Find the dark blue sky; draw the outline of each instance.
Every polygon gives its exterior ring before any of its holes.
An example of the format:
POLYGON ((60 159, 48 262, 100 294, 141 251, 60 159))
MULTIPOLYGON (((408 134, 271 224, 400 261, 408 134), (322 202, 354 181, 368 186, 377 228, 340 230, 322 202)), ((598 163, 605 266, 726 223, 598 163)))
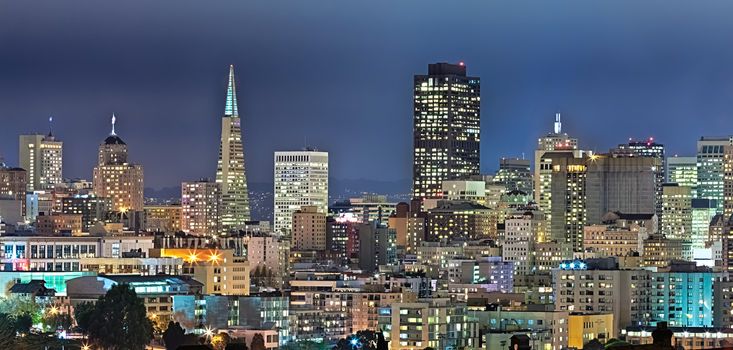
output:
POLYGON ((565 130, 581 139, 581 146, 602 151, 631 137, 654 136, 673 153, 692 154, 697 136, 732 134, 733 88, 733 2, 727 1, 347 1, 74 1, 26 1, 0 0, 0 151, 10 164, 17 164, 17 134, 47 131, 47 117, 54 114, 56 134, 65 141, 65 176, 90 178, 98 143, 107 135, 112 111, 118 115, 118 134, 130 145, 131 159, 145 165, 146 187, 176 186, 180 181, 214 175, 228 63, 237 65, 240 111, 243 115, 248 170, 251 181, 271 181, 272 151, 303 147, 307 143, 330 152, 332 176, 344 179, 398 180, 411 177, 411 75, 424 72, 429 62, 465 60, 470 74, 482 77, 482 169, 493 170, 500 156, 529 156, 539 135, 551 130, 554 111, 563 111, 565 130))

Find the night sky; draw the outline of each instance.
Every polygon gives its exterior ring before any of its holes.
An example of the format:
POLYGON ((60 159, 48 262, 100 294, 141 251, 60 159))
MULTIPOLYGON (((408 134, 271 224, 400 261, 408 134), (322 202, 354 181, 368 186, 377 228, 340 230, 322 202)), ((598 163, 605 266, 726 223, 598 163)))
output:
POLYGON ((470 74, 482 78, 482 169, 487 172, 496 168, 499 156, 531 156, 537 137, 551 130, 554 112, 562 111, 565 130, 580 139, 581 147, 602 151, 629 138, 653 137, 667 145, 670 154, 692 155, 698 136, 733 134, 733 20, 733 2, 727 1, 367 1, 172 1, 34 1, 0 0, 0 152, 11 166, 17 164, 18 133, 48 131, 47 117, 55 116, 54 133, 65 142, 65 176, 90 179, 98 145, 110 131, 110 114, 117 114, 117 132, 130 146, 131 160, 144 165, 146 187, 177 186, 181 181, 214 176, 229 63, 235 64, 238 76, 239 111, 242 115, 249 181, 271 182, 273 151, 313 146, 331 152, 331 176, 342 179, 402 180, 411 177, 411 75, 425 72, 428 63, 465 61, 470 74))

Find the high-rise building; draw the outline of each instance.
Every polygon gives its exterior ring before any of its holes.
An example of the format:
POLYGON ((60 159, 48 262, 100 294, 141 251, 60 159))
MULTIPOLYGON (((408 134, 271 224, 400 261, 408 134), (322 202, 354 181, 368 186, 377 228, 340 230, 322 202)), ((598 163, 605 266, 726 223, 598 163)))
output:
POLYGON ((663 210, 661 220, 661 233, 670 238, 688 241, 692 241, 692 201, 691 188, 674 184, 664 184, 663 189, 663 210))
POLYGON ((184 232, 196 235, 214 235, 222 233, 221 220, 221 211, 222 199, 221 184, 204 179, 193 182, 183 182, 181 186, 181 225, 184 232))
POLYGON ((293 214, 292 231, 293 250, 302 251, 326 251, 326 213, 319 211, 318 206, 304 206, 293 214))
POLYGON ((698 182, 697 163, 697 157, 680 157, 676 156, 674 157, 668 157, 666 161, 666 182, 671 183, 676 183, 682 186, 690 187, 692 189, 693 197, 697 198, 697 186, 698 182))
POLYGON ((31 191, 52 189, 58 184, 62 183, 63 156, 63 142, 57 140, 50 131, 48 135, 42 135, 38 134, 30 135, 20 135, 19 140, 19 161, 20 167, 26 170, 26 177, 27 191, 31 191))
POLYGON ((655 212, 661 219, 662 211, 662 186, 665 182, 666 166, 665 149, 663 144, 656 143, 651 136, 647 141, 636 141, 631 138, 627 144, 619 144, 617 148, 610 151, 610 153, 618 157, 624 156, 641 157, 647 157, 659 160, 653 167, 655 174, 655 212))
POLYGON ((93 187, 96 195, 110 199, 112 203, 112 211, 124 213, 129 211, 134 212, 139 212, 143 211, 144 202, 143 167, 140 165, 128 163, 128 151, 126 143, 116 134, 115 129, 116 116, 112 115, 112 130, 110 134, 99 147, 98 163, 93 172, 93 187))
POLYGON ((576 138, 572 138, 566 133, 562 132, 561 114, 556 112, 553 132, 549 133, 543 137, 538 139, 538 145, 534 155, 534 192, 535 200, 545 212, 546 216, 549 214, 544 208, 542 202, 546 202, 547 198, 543 198, 542 194, 547 192, 542 192, 542 187, 547 185, 543 180, 543 173, 545 177, 551 174, 551 164, 542 162, 543 155, 548 152, 562 153, 567 152, 575 154, 579 156, 578 141, 576 138))
POLYGON ((428 75, 414 75, 413 174, 413 199, 439 198, 442 192, 441 185, 443 181, 480 174, 480 78, 467 76, 465 64, 434 63, 428 65, 428 75))
POLYGON ((697 143, 697 198, 713 199, 717 201, 719 213, 723 211, 723 196, 724 166, 723 161, 726 149, 729 144, 729 138, 725 137, 702 137, 697 143))
POLYGON ((291 151, 275 152, 274 159, 274 231, 280 234, 290 234, 292 230, 292 222, 293 214, 303 206, 316 206, 319 212, 326 214, 328 210, 328 176, 329 172, 328 153, 314 150, 305 150, 303 151, 291 151))
POLYGON ((608 155, 595 155, 579 157, 569 152, 551 152, 543 155, 541 161, 543 171, 540 197, 546 207, 540 207, 549 217, 550 239, 571 244, 574 251, 583 251, 583 226, 601 223, 604 215, 611 211, 619 211, 625 213, 646 214, 655 212, 655 173, 652 167, 659 161, 655 158, 639 157, 615 157, 608 155))
POLYGON ((221 187, 221 221, 223 231, 227 232, 244 228, 246 221, 250 221, 250 209, 241 126, 241 121, 238 111, 235 82, 234 67, 230 65, 229 77, 224 116, 222 122, 221 139, 216 177, 216 181, 221 187))
POLYGON ((494 183, 504 184, 506 188, 506 192, 516 191, 520 191, 525 193, 531 195, 533 191, 533 176, 530 167, 530 160, 526 159, 512 158, 500 158, 499 168, 493 179, 494 183))

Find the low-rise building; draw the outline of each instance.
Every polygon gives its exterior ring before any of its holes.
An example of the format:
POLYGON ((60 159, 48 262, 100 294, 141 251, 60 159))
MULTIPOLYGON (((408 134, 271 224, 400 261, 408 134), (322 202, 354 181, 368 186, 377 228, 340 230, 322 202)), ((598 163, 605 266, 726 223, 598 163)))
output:
POLYGON ((448 298, 434 298, 430 299, 421 299, 416 302, 404 303, 394 303, 387 307, 380 309, 379 325, 383 332, 391 350, 416 350, 431 347, 436 349, 457 348, 473 348, 478 346, 478 334, 476 322, 468 318, 467 304, 451 302, 448 298))
POLYGON ((236 257, 233 250, 220 250, 216 249, 194 250, 177 248, 179 249, 151 249, 151 257, 160 257, 179 258, 184 260, 183 274, 192 277, 203 284, 203 293, 208 294, 233 295, 248 295, 250 290, 249 264, 245 257, 236 257))
POLYGON ((591 340, 596 339, 602 343, 606 343, 610 339, 615 337, 617 333, 614 327, 613 313, 597 313, 583 314, 571 313, 568 317, 568 347, 573 348, 581 349, 591 340))

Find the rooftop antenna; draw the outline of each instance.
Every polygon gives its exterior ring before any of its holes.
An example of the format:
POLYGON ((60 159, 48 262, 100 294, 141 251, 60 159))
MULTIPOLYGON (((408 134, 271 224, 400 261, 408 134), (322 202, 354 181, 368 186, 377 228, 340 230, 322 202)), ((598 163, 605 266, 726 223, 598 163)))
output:
POLYGON ((115 128, 116 118, 115 114, 113 112, 111 120, 112 128, 110 135, 112 136, 116 136, 115 128))
POLYGON ((561 124, 561 113, 557 112, 555 115, 554 130, 555 134, 560 134, 562 125, 561 124))
POLYGON ((49 134, 47 135, 52 136, 53 136, 52 132, 53 130, 52 125, 53 127, 52 121, 53 123, 53 116, 49 116, 49 120, 48 118, 49 124, 49 134))

